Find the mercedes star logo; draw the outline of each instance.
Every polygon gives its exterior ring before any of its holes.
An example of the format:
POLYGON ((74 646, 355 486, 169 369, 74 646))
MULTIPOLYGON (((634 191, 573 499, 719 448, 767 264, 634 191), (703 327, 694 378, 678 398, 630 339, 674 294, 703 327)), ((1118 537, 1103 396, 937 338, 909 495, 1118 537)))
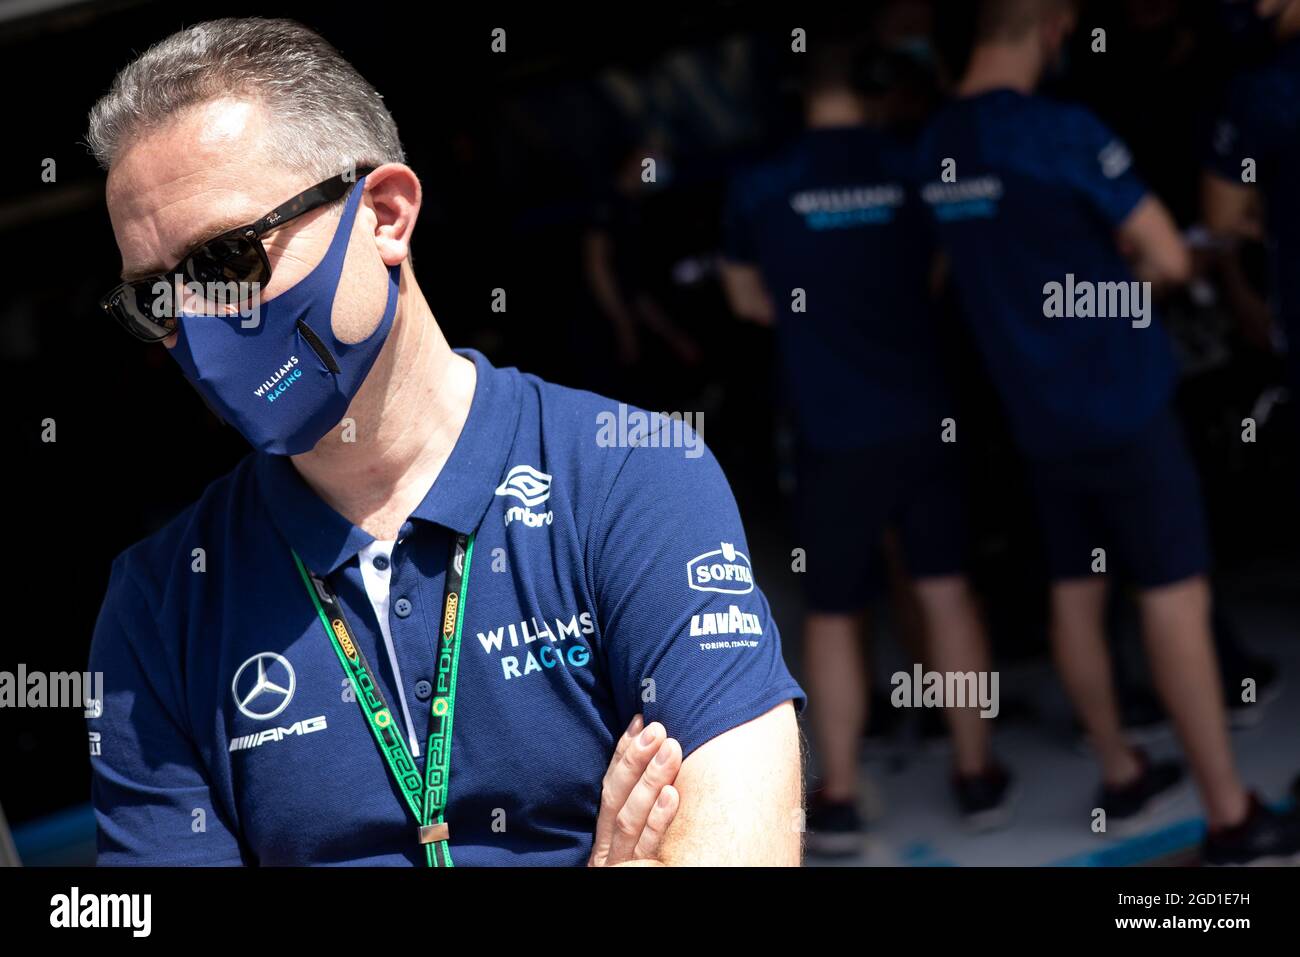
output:
POLYGON ((232 692, 237 706, 243 714, 256 720, 267 720, 280 714, 292 700, 296 684, 295 672, 287 659, 277 653, 265 652, 253 656, 243 663, 237 671, 232 682, 232 692))

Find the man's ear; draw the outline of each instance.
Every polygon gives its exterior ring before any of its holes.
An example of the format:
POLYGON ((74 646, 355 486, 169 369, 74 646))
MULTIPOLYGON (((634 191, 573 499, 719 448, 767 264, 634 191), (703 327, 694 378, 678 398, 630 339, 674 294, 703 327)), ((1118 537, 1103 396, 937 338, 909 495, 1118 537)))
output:
POLYGON ((375 216, 375 241, 385 265, 391 266, 399 264, 409 256, 411 238, 422 202, 422 187, 416 174, 406 164, 388 163, 378 167, 366 176, 364 200, 375 216))

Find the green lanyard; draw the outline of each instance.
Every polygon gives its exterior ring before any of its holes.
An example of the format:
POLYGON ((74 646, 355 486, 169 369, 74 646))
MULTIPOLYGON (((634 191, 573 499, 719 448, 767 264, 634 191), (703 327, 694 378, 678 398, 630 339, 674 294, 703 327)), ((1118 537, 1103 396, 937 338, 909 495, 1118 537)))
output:
POLYGON ((418 841, 425 846, 427 866, 454 866, 449 849, 449 828, 443 817, 447 806, 453 721, 460 646, 474 536, 461 534, 454 540, 449 558, 439 646, 437 678, 430 707, 431 716, 423 783, 405 740, 361 650, 352 637, 341 604, 324 579, 309 570, 294 551, 293 558, 322 623, 394 779, 402 793, 418 827, 418 841))

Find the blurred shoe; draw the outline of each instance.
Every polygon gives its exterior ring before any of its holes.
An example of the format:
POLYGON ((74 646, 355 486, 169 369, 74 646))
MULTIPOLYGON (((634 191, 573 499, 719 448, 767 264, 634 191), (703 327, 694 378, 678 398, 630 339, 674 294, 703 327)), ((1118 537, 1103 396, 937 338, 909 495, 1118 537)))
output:
POLYGON ((1269 659, 1251 658, 1229 671, 1225 669, 1223 676, 1224 695, 1231 727, 1236 730, 1248 729, 1257 726, 1263 719, 1266 706, 1277 699, 1281 684, 1276 666, 1269 659), (1255 702, 1242 701, 1242 682, 1249 678, 1255 681, 1255 702))
POLYGON ((1010 821, 1016 798, 1014 779, 1010 773, 995 761, 982 773, 975 775, 956 775, 953 779, 954 793, 966 826, 975 832, 985 832, 1006 826, 1010 821))
POLYGON ((1210 866, 1261 866, 1300 863, 1300 819, 1273 811, 1252 792, 1246 819, 1239 825, 1209 831, 1202 846, 1203 862, 1210 866))
POLYGON ((810 801, 807 816, 807 850, 814 855, 830 858, 852 857, 863 853, 865 828, 855 802, 829 801, 815 797, 810 801))
POLYGON ((1142 749, 1135 749, 1135 755, 1142 766, 1139 775, 1132 782, 1117 788, 1102 786, 1098 796, 1098 805, 1105 810, 1108 829, 1123 833, 1135 830, 1143 825, 1147 819, 1164 808, 1180 795, 1178 785, 1183 781, 1183 769, 1177 761, 1164 761, 1152 763, 1142 749))

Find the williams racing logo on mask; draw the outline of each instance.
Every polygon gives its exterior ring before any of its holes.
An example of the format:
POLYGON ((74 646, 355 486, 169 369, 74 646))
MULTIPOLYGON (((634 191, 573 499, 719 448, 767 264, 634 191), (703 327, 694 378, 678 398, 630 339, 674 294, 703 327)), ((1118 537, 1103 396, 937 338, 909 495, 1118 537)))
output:
POLYGON ((291 355, 286 362, 272 373, 270 377, 252 391, 257 398, 265 399, 268 403, 273 402, 302 376, 303 371, 299 366, 299 361, 297 355, 291 355))
POLYGON ((516 498, 522 504, 507 508, 503 523, 508 526, 517 521, 533 528, 551 525, 554 513, 549 510, 544 512, 534 511, 533 507, 541 505, 548 500, 551 490, 552 476, 527 465, 516 465, 510 469, 505 478, 495 491, 496 496, 516 498))
POLYGON ((722 542, 719 550, 707 552, 692 559, 687 563, 688 583, 692 590, 740 595, 751 593, 754 587, 753 573, 749 558, 736 550, 732 543, 722 542))

